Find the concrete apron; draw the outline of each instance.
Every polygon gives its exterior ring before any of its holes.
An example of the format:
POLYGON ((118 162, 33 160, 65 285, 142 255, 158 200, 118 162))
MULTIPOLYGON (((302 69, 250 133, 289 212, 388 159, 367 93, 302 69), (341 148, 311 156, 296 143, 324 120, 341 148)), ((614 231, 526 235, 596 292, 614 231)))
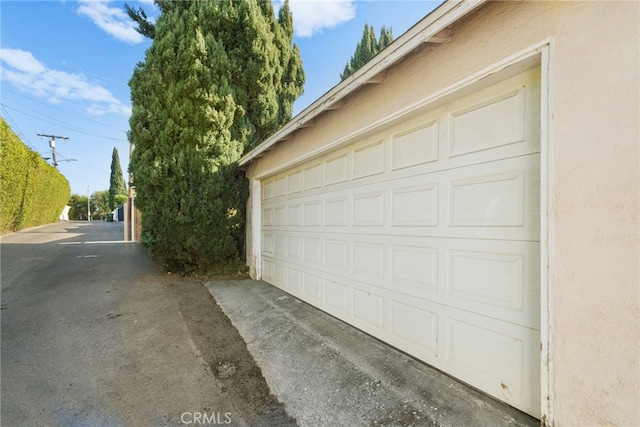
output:
POLYGON ((329 315, 264 282, 247 280, 207 282, 208 289, 244 339, 274 395, 283 403, 288 414, 296 419, 300 426, 479 426, 539 426, 539 421, 469 387, 329 315))

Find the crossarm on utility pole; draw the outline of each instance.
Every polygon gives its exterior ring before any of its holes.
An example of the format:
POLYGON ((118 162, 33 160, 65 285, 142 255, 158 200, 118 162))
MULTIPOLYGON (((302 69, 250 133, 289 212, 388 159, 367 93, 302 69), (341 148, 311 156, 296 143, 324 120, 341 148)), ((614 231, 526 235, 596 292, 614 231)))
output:
POLYGON ((58 139, 66 140, 70 139, 68 137, 52 135, 44 134, 37 134, 38 136, 50 138, 49 144, 52 149, 53 160, 53 164, 56 168, 58 165, 57 160, 56 147, 55 140, 58 139))

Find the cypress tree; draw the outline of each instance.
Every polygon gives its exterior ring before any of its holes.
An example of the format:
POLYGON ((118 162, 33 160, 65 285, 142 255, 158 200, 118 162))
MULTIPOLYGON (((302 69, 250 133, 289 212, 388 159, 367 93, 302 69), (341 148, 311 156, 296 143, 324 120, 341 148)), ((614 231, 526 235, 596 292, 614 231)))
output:
POLYGON ((393 40, 392 28, 387 29, 384 25, 381 29, 380 36, 378 40, 377 47, 377 51, 379 52, 386 48, 389 44, 390 45, 393 40))
POLYGON ((108 193, 108 197, 109 209, 113 210, 116 206, 116 195, 127 195, 126 183, 125 183, 117 149, 114 147, 112 154, 110 181, 110 185, 108 193))
POLYGON ((354 73, 385 48, 393 41, 392 29, 390 28, 382 27, 379 39, 376 40, 375 30, 373 26, 365 24, 361 41, 357 45, 354 53, 350 60, 347 63, 341 75, 341 80, 345 79, 354 73))
POLYGON ((236 163, 244 151, 256 145, 290 119, 294 100, 301 94, 304 79, 299 52, 292 44, 293 30, 288 3, 281 9, 277 20, 269 0, 223 1, 162 1, 162 12, 155 25, 153 42, 146 54, 145 61, 137 65, 130 82, 132 101, 129 138, 135 146, 130 165, 136 187, 137 205, 142 210, 144 238, 170 269, 186 273, 213 270, 241 260, 244 250, 244 217, 248 186, 236 163))

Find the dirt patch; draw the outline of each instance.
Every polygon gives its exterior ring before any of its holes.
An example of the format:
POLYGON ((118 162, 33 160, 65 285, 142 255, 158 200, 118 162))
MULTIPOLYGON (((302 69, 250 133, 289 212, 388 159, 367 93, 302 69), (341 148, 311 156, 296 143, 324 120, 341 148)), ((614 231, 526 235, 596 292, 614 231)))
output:
POLYGON ((222 392, 232 403, 235 408, 251 426, 297 426, 296 421, 287 415, 283 404, 274 397, 269 388, 259 367, 249 352, 243 339, 201 281, 196 279, 172 277, 165 286, 166 291, 177 303, 192 340, 207 365, 222 385, 222 392))

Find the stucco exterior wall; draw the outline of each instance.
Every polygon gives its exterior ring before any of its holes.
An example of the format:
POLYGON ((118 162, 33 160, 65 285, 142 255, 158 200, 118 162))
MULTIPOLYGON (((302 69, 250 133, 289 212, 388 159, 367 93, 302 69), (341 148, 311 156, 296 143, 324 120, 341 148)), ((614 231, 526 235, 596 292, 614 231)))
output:
POLYGON ((342 109, 327 112, 317 119, 312 127, 296 132, 293 138, 276 146, 263 157, 247 166, 248 177, 263 176, 307 154, 388 116, 412 103, 418 102, 484 68, 546 39, 551 40, 550 59, 550 130, 549 234, 551 369, 550 377, 551 423, 558 426, 589 425, 640 425, 640 249, 639 245, 640 167, 640 55, 640 2, 497 2, 488 4, 453 25, 451 39, 443 45, 425 45, 390 70, 383 84, 368 85, 347 99, 342 109))

